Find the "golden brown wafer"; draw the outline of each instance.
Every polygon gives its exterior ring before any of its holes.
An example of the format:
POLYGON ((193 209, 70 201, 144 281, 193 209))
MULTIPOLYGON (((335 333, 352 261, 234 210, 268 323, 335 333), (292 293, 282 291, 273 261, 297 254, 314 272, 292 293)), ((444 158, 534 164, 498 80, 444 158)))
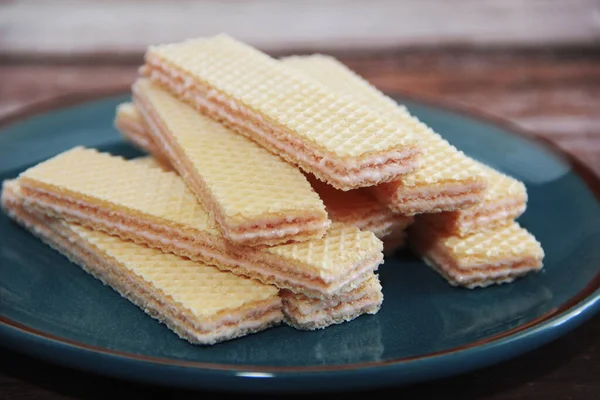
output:
POLYGON ((408 239, 412 248, 423 257, 426 262, 453 285, 471 288, 488 286, 493 284, 510 282, 519 277, 531 272, 539 271, 543 265, 544 252, 540 244, 532 234, 515 222, 497 229, 480 232, 464 237, 454 236, 442 231, 435 230, 429 224, 416 221, 408 230, 408 239))
POLYGON ((379 184, 371 189, 381 202, 388 205, 393 211, 408 215, 449 211, 467 208, 481 201, 486 184, 483 173, 476 162, 448 142, 417 118, 409 113, 407 109, 385 95, 360 76, 332 57, 320 55, 311 56, 294 56, 281 59, 283 63, 293 67, 328 86, 334 90, 384 115, 393 123, 412 133, 417 139, 422 152, 419 162, 420 167, 409 173, 405 174, 390 182, 379 184))
POLYGON ((373 185, 391 180, 416 168, 419 150, 411 135, 370 109, 354 102, 292 68, 253 48, 224 35, 190 40, 179 43, 153 46, 147 50, 141 72, 205 114, 221 121, 283 158, 335 187, 344 190, 373 185))
POLYGON ((209 345, 254 333, 278 324, 282 321, 281 302, 276 287, 221 271, 217 268, 189 260, 80 226, 32 212, 25 207, 16 182, 4 181, 2 193, 2 206, 8 215, 65 256, 139 307, 149 315, 163 323, 182 338, 196 344, 209 345))
POLYGON ((331 223, 327 216, 323 203, 300 170, 247 138, 234 132, 217 122, 199 113, 164 90, 145 79, 139 79, 133 86, 135 103, 143 116, 152 138, 208 212, 213 215, 223 235, 232 242, 241 245, 271 245, 322 237, 331 223))
POLYGON ((261 248, 234 245, 223 238, 211 219, 178 175, 89 149, 76 147, 23 172, 17 179, 27 203, 42 212, 150 246, 213 265, 226 270, 313 297, 328 297, 356 287, 383 262, 382 243, 373 234, 342 223, 334 223, 323 238, 301 242, 261 248))

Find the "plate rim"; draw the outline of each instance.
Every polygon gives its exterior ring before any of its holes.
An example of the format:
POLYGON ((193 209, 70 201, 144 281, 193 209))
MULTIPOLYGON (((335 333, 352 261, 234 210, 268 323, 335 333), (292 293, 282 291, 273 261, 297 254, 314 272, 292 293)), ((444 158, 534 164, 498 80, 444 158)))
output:
MULTIPOLYGON (((317 366, 262 366, 175 360, 107 349, 54 335, 27 326, 0 315, 0 337, 6 338, 10 348, 54 363, 117 377, 122 375, 88 364, 97 356, 109 363, 132 363, 139 368, 156 372, 165 366, 193 374, 199 372, 213 374, 217 378, 246 383, 232 389, 268 391, 311 391, 316 388, 306 385, 306 378, 319 380, 319 390, 339 390, 325 381, 333 376, 346 377, 352 373, 368 371, 387 372, 379 378, 377 387, 415 382, 459 374, 500 362, 535 349, 563 335, 594 315, 600 310, 600 271, 589 282, 581 291, 558 307, 527 323, 501 333, 464 345, 422 355, 388 360, 317 366), (454 359, 464 359, 459 367, 451 368, 449 364, 434 373, 423 371, 423 364, 446 362, 454 359), (52 358, 53 349, 68 350, 71 356, 83 353, 86 359, 73 361, 52 358), (416 363, 420 364, 421 373, 408 379, 398 378, 397 373, 416 363), (257 378, 275 378, 267 380, 276 383, 269 387, 262 385, 256 386, 257 378), (518 343, 511 351, 506 351, 507 345, 518 343), (285 388, 286 382, 296 382, 292 387, 285 388), (304 382, 298 386, 298 379, 304 382)), ((463 116, 501 128, 510 134, 532 142, 565 161, 582 180, 600 204, 600 177, 589 166, 547 138, 538 136, 501 116, 467 105, 413 92, 394 90, 385 93, 395 100, 403 99, 463 116)), ((83 104, 128 94, 130 87, 121 85, 97 90, 72 92, 33 102, 8 113, 0 118, 0 129, 3 130, 28 118, 83 104)), ((205 382, 182 379, 167 382, 163 380, 155 382, 169 386, 222 389, 219 380, 205 382)), ((372 387, 374 375, 368 383, 352 382, 357 387, 372 387)), ((138 373, 130 374, 129 378, 139 381, 149 381, 138 373)), ((264 383, 266 379, 257 379, 264 383)))

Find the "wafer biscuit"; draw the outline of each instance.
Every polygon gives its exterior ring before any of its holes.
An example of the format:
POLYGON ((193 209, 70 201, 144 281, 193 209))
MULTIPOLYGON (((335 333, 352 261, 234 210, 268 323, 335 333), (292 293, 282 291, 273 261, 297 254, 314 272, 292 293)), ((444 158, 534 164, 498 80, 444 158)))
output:
POLYGON ((539 271, 543 265, 544 252, 540 244, 534 236, 516 222, 496 229, 475 233, 466 237, 453 236, 444 232, 435 230, 428 224, 417 221, 408 230, 408 238, 410 245, 428 264, 453 285, 471 288, 488 286, 493 284, 506 283, 533 271, 539 271))
MULTIPOLYGON (((395 213, 376 199, 368 189, 364 188, 355 189, 350 191, 341 191, 320 181, 309 174, 307 177, 310 183, 324 203, 329 217, 333 222, 343 222, 357 227, 362 230, 372 231, 378 238, 383 239, 389 236, 394 236, 394 239, 401 239, 401 235, 396 235, 395 232, 401 232, 413 221, 413 217, 395 213)), ((142 135, 147 135, 145 124, 140 114, 131 114, 120 117, 127 120, 127 125, 122 125, 122 134, 127 137, 134 130, 142 135)), ((139 158, 132 161, 160 167, 167 170, 164 165, 151 158, 139 158)), ((389 242, 393 248, 400 247, 403 243, 399 240, 384 241, 384 245, 389 242)))
POLYGON ((27 228, 49 245, 139 307, 149 315, 163 323, 182 338, 196 344, 210 345, 260 331, 282 322, 281 300, 276 287, 221 271, 217 268, 189 260, 80 226, 31 212, 23 204, 18 185, 10 181, 4 181, 2 193, 2 206, 9 216, 27 228))
MULTIPOLYGON (((316 189, 319 194, 325 201, 325 205, 328 211, 329 216, 333 222, 343 222, 358 227, 359 229, 373 232, 383 243, 383 255, 391 255, 395 252, 405 247, 405 231, 415 218, 394 213, 387 207, 378 202, 369 192, 362 189, 357 189, 347 192, 340 191, 327 185, 330 188, 338 193, 338 195, 360 191, 366 196, 359 195, 360 200, 347 204, 343 202, 337 203, 329 199, 316 189), (376 213, 370 214, 371 210, 375 211, 376 208, 381 210, 382 214, 392 213, 392 216, 389 220, 381 215, 376 213)), ((171 171, 171 169, 161 164, 151 156, 145 156, 129 160, 132 162, 162 169, 166 171, 171 171)), ((317 184, 326 185, 316 180, 317 184)))
POLYGON ((177 174, 88 149, 78 147, 60 154, 21 173, 18 180, 27 203, 42 212, 153 247, 213 265, 226 270, 313 297, 327 297, 355 288, 383 263, 382 244, 373 234, 342 223, 334 223, 323 238, 268 247, 237 246, 224 239, 209 216, 177 174))
MULTIPOLYGON (((375 236, 382 240, 384 255, 391 255, 396 251, 405 247, 405 230, 413 222, 414 217, 394 213, 387 207, 378 202, 369 192, 363 189, 357 189, 346 192, 335 189, 315 179, 308 178, 324 201, 330 217, 333 222, 341 222, 358 227, 359 229, 373 232, 375 236), (333 200, 318 189, 318 185, 326 185, 328 190, 336 191, 333 200), (353 195, 357 191, 361 191, 360 195, 353 195), (350 194, 349 199, 344 195, 350 194)), ((171 169, 165 167, 151 156, 145 156, 129 160, 131 162, 171 171, 171 169)))
POLYGON ((336 93, 315 80, 253 48, 224 35, 191 40, 173 44, 150 46, 145 55, 145 64, 139 71, 168 89, 177 96, 209 116, 225 123, 281 157, 337 188, 344 190, 373 185, 391 180, 416 168, 419 150, 411 134, 392 124, 372 110, 336 93))
POLYGON ((335 90, 386 116, 394 124, 412 133, 417 140, 422 153, 419 159, 420 167, 412 172, 405 174, 390 182, 379 184, 371 189, 381 202, 389 206, 393 211, 407 215, 457 210, 469 207, 481 201, 486 184, 483 173, 476 162, 448 142, 395 101, 385 95, 360 76, 332 57, 320 55, 296 56, 283 58, 282 62, 303 72, 335 90))
POLYGON ((433 214, 424 214, 417 217, 432 225, 438 230, 442 230, 452 235, 465 236, 484 230, 492 230, 504 225, 508 225, 523 214, 526 209, 528 197, 526 188, 523 182, 480 163, 482 169, 489 185, 485 191, 483 200, 479 203, 472 207, 447 213, 433 214))
POLYGON ((383 300, 382 288, 377 275, 373 274, 362 285, 350 291, 326 300, 320 300, 293 293, 286 290, 281 290, 282 306, 286 323, 300 330, 310 330, 321 329, 331 325, 350 321, 364 314, 375 314, 380 310, 383 300))
POLYGON ((144 117, 150 135, 204 207, 214 218, 225 237, 236 244, 245 245, 273 245, 290 241, 299 241, 322 237, 331 222, 328 218, 323 203, 300 170, 247 138, 234 132, 217 122, 199 113, 164 90, 145 79, 140 79, 132 86, 136 106, 144 117))

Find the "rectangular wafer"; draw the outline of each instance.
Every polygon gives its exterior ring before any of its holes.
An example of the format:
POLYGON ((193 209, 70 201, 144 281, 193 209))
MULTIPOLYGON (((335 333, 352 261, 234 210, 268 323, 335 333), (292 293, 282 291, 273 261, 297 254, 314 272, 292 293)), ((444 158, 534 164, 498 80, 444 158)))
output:
POLYGON ((4 181, 2 192, 2 206, 8 215, 62 254, 136 305, 152 317, 163 323, 179 336, 195 344, 210 345, 260 331, 280 323, 283 319, 281 299, 276 287, 221 271, 217 268, 183 258, 99 232, 33 212, 25 207, 17 184, 13 181, 4 181))
POLYGON ((145 64, 139 71, 207 115, 224 123, 290 162, 339 189, 346 190, 386 182, 417 167, 419 149, 411 134, 395 124, 390 123, 376 112, 337 93, 319 82, 267 55, 226 35, 218 35, 213 37, 196 39, 173 44, 150 46, 145 55, 145 64))
POLYGON ((481 201, 486 184, 482 171, 474 160, 467 156, 414 116, 404 107, 385 95, 363 78, 332 57, 321 55, 295 56, 283 58, 282 62, 300 71, 330 87, 334 90, 386 116, 394 124, 410 132, 417 139, 422 153, 419 159, 420 167, 391 181, 374 186, 372 190, 381 202, 387 205, 395 212, 410 215, 448 211, 467 208, 481 201))
POLYGON ((472 207, 451 212, 436 214, 424 214, 417 217, 422 220, 434 226, 436 230, 441 230, 453 235, 466 236, 484 230, 494 229, 504 225, 508 225, 523 214, 526 209, 528 195, 524 183, 510 176, 481 163, 481 167, 488 182, 488 188, 485 190, 483 200, 472 207))
MULTIPOLYGON (((330 219, 334 222, 343 222, 361 229, 373 232, 382 241, 384 255, 390 255, 405 247, 405 230, 413 222, 414 217, 394 213, 386 206, 378 202, 369 191, 362 189, 357 189, 350 191, 340 191, 315 179, 308 179, 324 201, 330 219), (334 195, 329 197, 325 191, 335 191, 334 195), (320 185, 326 186, 325 190, 321 190, 320 185), (360 194, 353 193, 360 192, 360 194)), ((129 160, 131 162, 171 171, 172 169, 163 165, 151 156, 144 156, 129 160)))
POLYGON ((268 247, 237 246, 223 238, 210 217, 177 174, 126 160, 90 149, 75 147, 29 169, 19 175, 18 181, 27 204, 47 214, 170 252, 219 267, 226 270, 313 297, 329 297, 356 287, 383 263, 382 244, 372 233, 341 223, 334 223, 322 238, 268 247))
MULTIPOLYGON (((329 219, 335 222, 343 222, 357 227, 362 230, 372 231, 379 238, 384 239, 384 245, 389 242, 389 248, 393 250, 403 245, 402 232, 413 220, 413 216, 407 216, 393 212, 386 206, 378 201, 368 189, 362 188, 346 191, 342 191, 320 181, 307 173, 308 180, 324 203, 329 219)), ((117 108, 117 119, 125 122, 118 127, 125 138, 136 134, 149 136, 144 121, 139 113, 123 113, 121 109, 130 109, 124 105, 131 103, 124 103, 117 108)), ((139 158, 131 161, 156 166, 168 170, 172 169, 154 159, 149 158, 139 158)), ((160 152, 160 148, 152 149, 138 143, 138 147, 155 155, 154 152, 160 152)), ((148 141, 152 141, 152 137, 148 137, 148 141)), ((135 109, 136 105, 130 104, 135 109)))
POLYGON ((331 325, 350 321, 364 314, 375 314, 380 310, 383 300, 382 288, 377 274, 372 274, 372 276, 355 289, 326 300, 321 300, 290 292, 286 290, 281 290, 282 306, 286 323, 300 330, 312 330, 321 329, 331 325))
POLYGON ((543 267, 544 250, 534 236, 516 222, 495 229, 474 233, 465 237, 456 236, 432 228, 429 224, 416 221, 408 230, 408 240, 410 245, 426 262, 452 285, 472 288, 510 282, 531 272, 538 271, 543 267))
POLYGON ((133 86, 133 94, 136 106, 144 117, 150 136, 180 175, 203 206, 214 218, 224 236, 233 243, 247 246, 280 244, 290 241, 300 241, 322 237, 331 222, 328 218, 323 203, 300 170, 247 138, 232 131, 221 124, 199 113, 147 79, 138 79, 133 86))
MULTIPOLYGON (((413 222, 414 217, 394 213, 386 206, 378 202, 369 191, 362 189, 357 189, 350 191, 340 191, 315 179, 309 180, 324 201, 330 219, 334 222, 343 222, 361 229, 373 232, 383 243, 383 255, 390 255, 405 247, 405 230, 413 222), (334 196, 330 197, 319 188, 320 184, 326 186, 325 191, 331 190, 335 192, 334 196), (358 190, 361 194, 355 195, 358 190), (348 199, 345 194, 349 194, 348 199)), ((152 156, 144 156, 129 160, 131 162, 162 169, 166 171, 172 171, 171 167, 166 167, 160 163, 152 156)))

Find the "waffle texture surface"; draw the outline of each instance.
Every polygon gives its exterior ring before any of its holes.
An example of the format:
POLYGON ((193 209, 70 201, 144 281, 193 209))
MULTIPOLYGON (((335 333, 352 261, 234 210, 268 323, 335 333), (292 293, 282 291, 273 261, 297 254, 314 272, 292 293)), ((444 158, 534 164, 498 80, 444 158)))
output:
POLYGON ((224 239, 205 210, 200 205, 178 175, 150 166, 84 148, 75 148, 22 172, 18 180, 27 202, 43 212, 170 252, 214 265, 226 270, 284 288, 318 297, 332 295, 355 287, 383 262, 382 243, 374 234, 343 223, 334 223, 323 238, 268 247, 237 246, 224 239), (66 169, 72 170, 71 174, 61 173, 66 169))
POLYGON ((222 232, 230 241, 244 245, 278 244, 293 240, 304 240, 323 235, 330 223, 322 201, 297 167, 287 163, 250 140, 232 131, 221 124, 203 115, 146 79, 140 79, 134 85, 133 90, 136 104, 143 114, 151 136, 178 171, 191 190, 206 209, 213 215, 222 232))
POLYGON ((462 237, 435 230, 428 225, 418 221, 409 229, 408 236, 410 244, 435 269, 448 279, 451 284, 469 287, 486 286, 495 283, 509 282, 530 272, 540 270, 543 266, 544 251, 535 237, 516 222, 491 230, 487 230, 462 237))
POLYGON ((179 43, 149 47, 145 57, 146 64, 140 71, 156 82, 166 87, 179 97, 213 117, 221 120, 265 147, 333 185, 345 190, 356 187, 373 185, 415 168, 414 158, 420 153, 411 134, 388 122, 376 112, 337 93, 319 82, 253 48, 224 35, 190 40, 179 43))
POLYGON ((3 185, 2 206, 12 218, 29 229, 47 243, 141 308, 150 315, 164 323, 181 337, 198 344, 212 344, 262 330, 277 324, 282 321, 281 302, 276 287, 221 271, 214 267, 185 259, 77 225, 54 219, 29 211, 20 197, 18 185, 8 181, 3 185))
POLYGON ((419 159, 419 168, 409 173, 399 176, 397 180, 378 185, 372 189, 380 200, 390 206, 394 211, 406 214, 447 211, 469 206, 479 201, 486 183, 478 163, 452 145, 413 115, 404 107, 385 95, 372 85, 333 57, 321 55, 295 56, 284 58, 282 62, 295 68, 320 81, 334 90, 359 102, 385 116, 393 123, 412 134, 417 139, 422 153, 419 159))

